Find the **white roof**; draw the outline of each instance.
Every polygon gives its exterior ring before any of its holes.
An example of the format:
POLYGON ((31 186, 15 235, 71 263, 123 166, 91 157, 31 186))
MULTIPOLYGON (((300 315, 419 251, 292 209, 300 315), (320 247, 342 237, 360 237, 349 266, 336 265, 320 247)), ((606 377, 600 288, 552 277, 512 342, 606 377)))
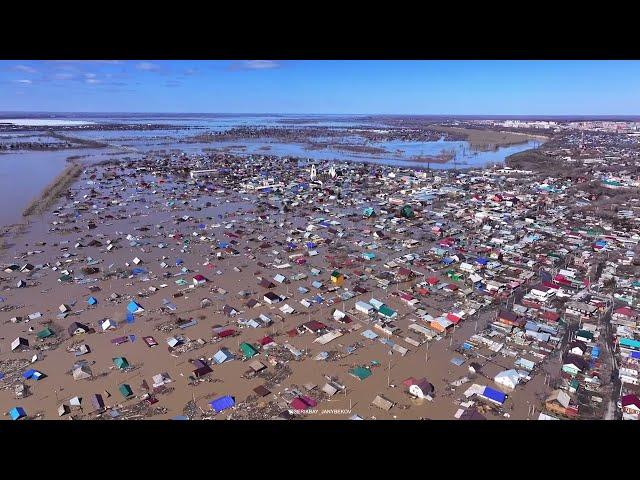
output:
POLYGON ((363 309, 368 311, 373 309, 374 307, 368 303, 361 301, 357 301, 355 305, 357 307, 355 308, 363 309))
POLYGON ((372 298, 369 302, 370 305, 377 309, 381 308, 384 304, 384 303, 374 298, 372 298))
POLYGON ((329 332, 317 338, 312 342, 317 343, 318 343, 322 345, 326 344, 342 336, 341 332, 337 330, 329 332))
POLYGON ((520 376, 514 368, 509 370, 503 371, 499 373, 494 377, 494 381, 501 384, 506 385, 512 385, 514 386, 518 384, 520 376))

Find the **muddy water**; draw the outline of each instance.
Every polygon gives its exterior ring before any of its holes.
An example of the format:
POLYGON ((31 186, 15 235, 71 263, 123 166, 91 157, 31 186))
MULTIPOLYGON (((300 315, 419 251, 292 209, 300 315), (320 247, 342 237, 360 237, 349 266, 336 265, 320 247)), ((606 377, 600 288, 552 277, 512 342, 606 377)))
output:
MULTIPOLYGON (((116 181, 88 184, 90 170, 71 188, 76 199, 83 199, 94 187, 99 193, 91 202, 98 210, 76 211, 65 198, 57 206, 75 214, 57 227, 52 222, 62 220, 49 214, 33 222, 25 235, 14 240, 15 245, 0 255, 0 263, 9 262, 55 265, 60 260, 78 276, 88 256, 98 261, 102 273, 122 268, 137 255, 148 273, 126 278, 100 279, 102 275, 89 275, 98 281, 90 284, 62 284, 57 280, 61 273, 46 269, 29 276, 21 272, 2 273, 2 306, 13 305, 15 310, 0 313, 0 361, 32 358, 34 345, 42 344, 34 335, 50 321, 61 343, 57 348, 41 352, 42 358, 32 366, 48 376, 38 381, 27 380, 33 395, 18 401, 7 386, 7 378, 0 380, 0 413, 19 405, 32 417, 39 413, 45 418, 57 418, 57 406, 75 396, 84 398, 83 411, 73 411, 75 417, 92 418, 96 415, 88 400, 92 393, 102 393, 107 406, 127 408, 139 399, 124 400, 117 388, 123 383, 129 384, 137 397, 144 393, 140 383, 163 371, 171 375, 173 392, 159 396, 157 405, 167 412, 150 418, 165 419, 181 414, 186 404, 194 399, 203 412, 211 412, 208 402, 219 395, 231 395, 243 403, 264 380, 242 378, 248 363, 236 360, 213 366, 212 381, 190 386, 188 379, 193 369, 188 359, 213 356, 222 346, 239 355, 239 342, 255 343, 268 334, 279 344, 287 342, 309 354, 301 361, 288 362, 293 374, 271 388, 271 400, 288 388, 314 382, 321 389, 327 376, 336 376, 347 390, 320 404, 318 409, 348 409, 350 413, 308 415, 308 419, 347 418, 355 413, 365 418, 390 419, 426 418, 451 420, 459 406, 455 402, 469 385, 460 386, 452 396, 447 390, 448 383, 468 374, 466 364, 458 367, 449 362, 454 355, 448 337, 432 343, 427 346, 413 347, 394 337, 394 341, 411 349, 405 357, 389 353, 389 348, 378 341, 366 340, 360 333, 371 326, 363 316, 352 315, 361 327, 323 346, 313 342, 314 335, 307 333, 291 338, 284 333, 313 318, 339 329, 331 315, 335 307, 350 311, 357 300, 381 299, 398 312, 397 327, 407 333, 412 310, 396 297, 368 282, 369 294, 330 304, 336 293, 323 292, 325 303, 305 309, 298 301, 318 293, 309 285, 315 278, 308 274, 310 264, 324 271, 318 279, 329 285, 328 246, 318 246, 319 256, 309 258, 307 266, 294 265, 285 271, 261 267, 244 253, 248 246, 261 262, 272 263, 278 246, 260 250, 249 238, 264 234, 269 242, 286 241, 286 228, 251 222, 253 205, 235 192, 204 194, 189 188, 183 180, 168 178, 148 189, 136 189, 142 181, 152 181, 155 177, 124 171, 116 181), (280 271, 289 277, 300 271, 309 275, 307 279, 275 287, 274 292, 290 297, 285 301, 299 312, 276 320, 272 328, 242 328, 238 337, 213 342, 212 326, 236 325, 236 320, 220 312, 226 303, 241 311, 240 317, 248 319, 263 313, 274 319, 281 304, 272 306, 261 301, 265 290, 257 285, 257 274, 271 278, 280 271), (227 221, 248 232, 238 242, 239 256, 217 259, 211 243, 198 241, 195 231, 224 241, 227 221), (409 376, 426 377, 436 387, 434 402, 413 402, 400 383, 409 376), (156 329, 177 317, 160 311, 164 298, 176 304, 178 317, 198 319, 197 325, 164 333, 156 329), (167 337, 177 335, 206 341, 202 348, 175 357, 167 350, 167 337), (69 372, 78 359, 88 361, 95 379, 75 381, 69 372), (318 352, 341 352, 358 341, 363 346, 350 355, 333 361, 315 361, 318 352), (124 321, 129 296, 136 298, 146 311, 131 324, 124 321), (69 338, 65 328, 74 320, 96 328, 96 333, 69 338), (210 280, 206 286, 186 290, 174 283, 179 277, 190 283, 194 274, 201 273, 210 280), (103 247, 74 246, 79 242, 85 245, 97 237, 105 245, 107 239, 121 238, 120 248, 108 253, 103 247), (371 364, 378 361, 371 377, 361 381, 347 373, 354 366, 371 364), (10 352, 9 344, 17 335, 29 339, 32 349, 23 353, 10 352), (65 349, 77 339, 89 345, 91 353, 78 358, 65 349), (378 393, 397 404, 388 413, 371 406, 371 402, 378 393), (247 310, 237 292, 248 289, 263 305, 247 310), (87 308, 88 285, 98 285, 102 290, 93 294, 100 301, 97 307, 87 308), (11 316, 26 316, 39 310, 43 318, 24 323, 10 323, 11 316), (128 371, 115 370, 112 359, 124 355, 134 369, 128 371), (190 205, 175 210, 166 203, 178 197, 192 199, 190 205), (182 241, 167 237, 176 230, 192 240, 189 248, 184 251, 182 241), (107 317, 119 323, 116 329, 103 332, 98 323, 107 317), (73 314, 63 319, 57 317, 59 304, 71 304, 73 314), (136 340, 115 346, 110 340, 127 335, 136 335, 136 340), (160 345, 149 349, 141 338, 151 334, 160 345), (140 238, 141 246, 131 246, 124 238, 129 233, 140 238), (181 277, 174 261, 181 259, 190 271, 181 277), (184 214, 198 218, 175 224, 174 220, 184 214), (27 279, 29 288, 16 289, 18 279, 27 279), (204 297, 213 300, 212 307, 199 308, 204 297), (87 222, 95 219, 98 228, 88 231, 87 222), (64 259, 62 247, 77 256, 64 259), (303 295, 296 288, 304 285, 311 291, 303 295), (107 299, 114 292, 122 297, 112 302, 107 299), (168 285, 152 293, 149 286, 168 285), (170 268, 160 268, 163 255, 170 268), (215 289, 224 288, 228 293, 222 297, 215 289), (172 295, 184 289, 184 295, 176 299, 172 295), (29 249, 43 252, 24 256, 29 249), (64 233, 76 225, 78 231, 64 233), (126 202, 120 206, 110 200, 126 202), (44 240, 45 246, 34 245, 44 240), (147 226, 148 231, 135 230, 147 226)), ((512 418, 527 418, 529 402, 536 402, 535 392, 544 388, 536 377, 529 385, 511 394, 512 418)), ((452 300, 426 298, 423 305, 433 315, 441 314, 452 300)), ((464 322, 456 329, 454 346, 474 333, 475 322, 464 322)), ((295 221, 304 225, 306 215, 318 216, 310 208, 299 207, 295 221)), ((379 257, 390 258, 401 253, 378 250, 379 257)), ((362 226, 354 228, 352 241, 360 238, 362 226)), ((263 352, 257 358, 274 370, 263 352)), ((352 289, 355 275, 344 283, 352 289)), ((343 209, 326 205, 335 213, 343 209)), ((284 219, 275 214, 276 224, 284 219)))
POLYGON ((56 152, 28 152, 0 154, 0 206, 0 225, 14 224, 22 221, 22 212, 32 199, 38 196, 43 189, 67 166, 66 158, 74 153, 67 151, 58 151, 56 152))
MULTIPOLYGON (((315 160, 334 160, 371 163, 403 167, 425 168, 427 164, 414 161, 417 156, 437 156, 445 152, 455 152, 455 161, 444 163, 431 163, 430 168, 438 169, 479 167, 504 161, 505 156, 535 147, 539 142, 532 141, 487 152, 475 152, 471 150, 468 142, 452 141, 412 142, 393 141, 374 143, 370 145, 386 149, 388 153, 374 154, 352 152, 331 148, 309 151, 306 144, 265 141, 242 140, 226 142, 194 143, 183 143, 179 140, 204 130, 221 130, 246 125, 273 125, 289 117, 277 116, 253 117, 249 116, 196 117, 155 119, 167 124, 167 130, 95 131, 71 131, 69 136, 106 142, 111 147, 103 149, 73 149, 49 152, 37 152, 29 151, 0 154, 0 200, 3 206, 0 216, 0 226, 16 223, 22 220, 21 213, 30 201, 38 195, 65 167, 65 160, 70 156, 81 156, 84 163, 92 163, 115 158, 114 154, 136 158, 152 151, 183 152, 198 154, 213 150, 219 150, 242 155, 266 154, 282 157, 297 157, 315 160)), ((318 117, 316 125, 343 126, 355 126, 353 123, 318 117)), ((18 135, 43 135, 38 130, 16 134, 6 134, 6 138, 18 135)), ((142 118, 130 119, 128 123, 148 123, 153 119, 142 118)), ((91 121, 123 122, 127 119, 107 119, 95 118, 91 121)), ((43 141, 51 141, 51 137, 43 136, 43 141)), ((348 136, 344 141, 353 141, 348 136)))
MULTIPOLYGON (((113 154, 119 151, 112 149, 67 149, 51 152, 23 151, 12 153, 0 153, 0 206, 0 226, 9 225, 23 221, 22 212, 29 203, 40 195, 44 188, 50 184, 68 165, 67 158, 79 155, 87 163, 98 162, 115 158, 113 154)), ((125 156, 129 153, 124 153, 120 156, 125 156)))

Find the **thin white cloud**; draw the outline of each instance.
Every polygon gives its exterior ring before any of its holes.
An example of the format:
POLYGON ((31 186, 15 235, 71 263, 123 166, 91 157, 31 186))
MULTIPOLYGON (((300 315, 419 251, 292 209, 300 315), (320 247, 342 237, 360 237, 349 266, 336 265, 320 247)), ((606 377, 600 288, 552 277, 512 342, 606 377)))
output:
POLYGON ((17 83, 23 85, 29 85, 33 83, 32 80, 26 79, 21 79, 17 80, 13 80, 17 83))
POLYGON ((154 63, 150 62, 141 62, 135 65, 138 70, 147 71, 158 71, 160 68, 160 66, 154 63))
POLYGON ((281 66, 278 62, 271 60, 247 60, 242 63, 242 68, 246 69, 257 70, 261 70, 278 68, 281 66))
POLYGON ((26 73, 34 74, 38 72, 36 69, 30 66, 24 65, 15 65, 13 68, 14 70, 26 73))
POLYGON ((71 80, 75 78, 75 75, 71 73, 56 73, 53 78, 56 80, 71 80))
POLYGON ((56 63, 86 63, 111 64, 123 64, 123 61, 119 60, 50 60, 47 62, 56 63))
POLYGON ((98 76, 94 73, 86 73, 84 74, 85 78, 90 79, 96 78, 98 76))

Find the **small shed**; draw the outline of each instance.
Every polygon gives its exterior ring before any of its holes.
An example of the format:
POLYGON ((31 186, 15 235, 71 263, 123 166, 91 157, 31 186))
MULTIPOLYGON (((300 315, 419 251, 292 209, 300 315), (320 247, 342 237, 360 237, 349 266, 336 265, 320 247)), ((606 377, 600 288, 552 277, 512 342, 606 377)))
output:
POLYGON ((258 354, 258 351, 251 344, 244 342, 240 344, 240 348, 244 356, 248 358, 251 358, 257 354, 258 354))
POLYGON ((129 367, 130 366, 126 358, 124 357, 116 357, 112 359, 117 368, 121 369, 125 369, 129 367))
POLYGON ((100 410, 105 408, 105 404, 102 395, 98 394, 91 394, 90 399, 91 403, 96 410, 100 410))
POLYGON ((385 411, 389 411, 392 408, 394 404, 390 401, 380 395, 377 395, 372 402, 372 405, 374 405, 379 408, 385 411))
POLYGON ((22 418, 26 417, 26 413, 24 409, 21 407, 13 407, 9 412, 10 417, 14 420, 18 420, 22 418))
POLYGON ((123 397, 126 398, 133 396, 133 392, 129 384, 121 384, 118 388, 123 397))

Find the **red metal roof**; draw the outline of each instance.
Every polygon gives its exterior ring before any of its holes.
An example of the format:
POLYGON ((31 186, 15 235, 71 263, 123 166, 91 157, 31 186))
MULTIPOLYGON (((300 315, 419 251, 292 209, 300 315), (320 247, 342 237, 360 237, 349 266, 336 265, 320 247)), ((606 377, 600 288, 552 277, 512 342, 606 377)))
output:
POLYGON ((220 337, 222 338, 234 335, 236 333, 235 329, 226 329, 228 330, 224 330, 218 333, 218 337, 220 337))
POLYGON ((308 406, 301 398, 297 397, 290 404, 293 409, 298 410, 305 410, 309 408, 309 404, 308 406))
POLYGON ((314 331, 315 332, 326 328, 326 325, 316 320, 312 320, 310 321, 305 323, 304 326, 310 330, 314 331))
POLYGON ((417 383, 417 381, 414 377, 410 377, 403 381, 403 385, 408 388, 409 387, 417 383))
POLYGON ((638 408, 640 408, 640 399, 634 394, 628 394, 621 397, 621 403, 623 407, 630 406, 628 405, 633 405, 637 407, 638 408))
POLYGON ((621 308, 617 308, 614 312, 616 314, 623 315, 629 317, 633 317, 635 316, 635 312, 631 309, 628 307, 619 307, 621 308))
POLYGON ((454 324, 458 324, 460 322, 461 318, 456 315, 455 315, 452 313, 448 313, 446 318, 450 321, 454 323, 454 324))

